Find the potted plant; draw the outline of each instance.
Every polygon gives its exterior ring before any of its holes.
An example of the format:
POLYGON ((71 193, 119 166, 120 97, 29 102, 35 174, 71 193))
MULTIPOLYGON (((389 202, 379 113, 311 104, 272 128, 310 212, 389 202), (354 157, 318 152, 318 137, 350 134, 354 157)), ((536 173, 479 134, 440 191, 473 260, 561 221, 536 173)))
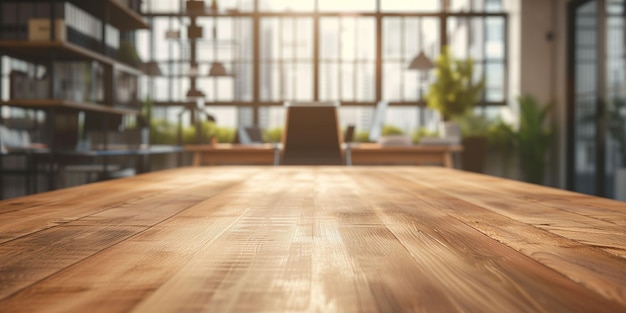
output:
POLYGON ((435 61, 435 81, 430 85, 426 94, 426 98, 428 107, 439 112, 444 122, 444 126, 440 131, 442 136, 448 136, 451 129, 456 129, 456 134, 460 133, 459 128, 453 121, 473 113, 473 109, 478 102, 479 98, 485 87, 485 82, 484 77, 476 81, 474 75, 474 63, 472 59, 455 59, 448 47, 444 47, 441 53, 435 61))
POLYGON ((519 172, 517 166, 514 165, 517 159, 515 152, 515 143, 512 135, 513 131, 512 125, 499 118, 491 122, 487 130, 488 144, 488 157, 489 163, 499 176, 515 179, 519 172))
POLYGON ((480 173, 484 173, 487 156, 488 140, 487 135, 492 122, 485 117, 481 115, 474 114, 474 112, 470 110, 464 117, 457 120, 461 129, 462 139, 462 143, 464 150, 461 156, 462 164, 464 170, 480 173))
POLYGON ((534 97, 527 95, 517 98, 520 106, 519 121, 519 129, 511 134, 513 138, 519 157, 522 174, 525 180, 531 183, 542 184, 544 180, 547 164, 547 153, 552 142, 552 131, 551 127, 546 126, 546 119, 552 108, 552 104, 541 105, 534 97))
POLYGON ((263 132, 263 141, 266 142, 270 143, 274 143, 276 144, 281 142, 282 140, 283 132, 283 128, 281 127, 276 127, 274 128, 268 129, 263 132))
MULTIPOLYGON (((480 118, 473 113, 485 86, 484 76, 476 81, 474 70, 474 63, 472 59, 455 59, 448 47, 444 47, 440 55, 435 62, 435 80, 429 87, 426 97, 428 107, 439 112, 443 120, 442 127, 440 127, 440 136, 455 138, 460 142, 462 136, 459 123, 471 124, 480 118)), ((477 172, 483 171, 486 156, 487 138, 484 132, 480 134, 474 132, 470 134, 466 132, 463 141, 464 151, 462 155, 464 169, 477 172)))

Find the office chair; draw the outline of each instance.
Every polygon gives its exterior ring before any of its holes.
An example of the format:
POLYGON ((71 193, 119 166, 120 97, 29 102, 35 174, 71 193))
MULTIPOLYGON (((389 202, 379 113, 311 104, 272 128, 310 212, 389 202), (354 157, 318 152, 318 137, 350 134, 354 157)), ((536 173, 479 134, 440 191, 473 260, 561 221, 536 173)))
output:
POLYGON ((283 136, 282 164, 289 165, 339 165, 343 164, 343 159, 341 147, 341 133, 338 122, 338 115, 336 106, 287 106, 286 124, 283 136))

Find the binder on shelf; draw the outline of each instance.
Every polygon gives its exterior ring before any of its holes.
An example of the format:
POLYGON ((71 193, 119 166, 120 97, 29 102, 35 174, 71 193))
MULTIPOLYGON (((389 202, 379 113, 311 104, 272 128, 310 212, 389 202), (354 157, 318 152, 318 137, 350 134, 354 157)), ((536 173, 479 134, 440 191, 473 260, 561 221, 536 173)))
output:
POLYGON ((6 2, 8 3, 0 3, 1 16, 2 18, 0 21, 2 28, 0 39, 5 40, 13 40, 17 39, 17 3, 6 2))
MULTIPOLYGON (((50 19, 31 18, 28 22, 28 39, 31 41, 50 41, 51 27, 50 19)), ((58 41, 66 41, 67 37, 65 23, 63 19, 55 19, 55 39, 58 41)))
POLYGON ((191 25, 189 25, 187 29, 188 40, 189 39, 193 39, 202 38, 203 34, 203 28, 199 26, 191 25))

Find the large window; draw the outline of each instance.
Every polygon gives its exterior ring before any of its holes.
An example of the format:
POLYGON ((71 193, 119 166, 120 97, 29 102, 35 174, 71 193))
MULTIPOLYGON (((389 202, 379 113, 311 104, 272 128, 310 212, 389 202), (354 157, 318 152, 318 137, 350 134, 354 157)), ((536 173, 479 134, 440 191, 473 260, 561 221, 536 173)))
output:
POLYGON ((320 41, 320 70, 319 81, 320 101, 349 101, 360 102, 375 101, 375 83, 376 75, 375 71, 376 53, 376 28, 375 19, 370 17, 323 17, 320 21, 320 37, 324 39, 320 41))
MULTIPOLYGON (((165 75, 144 81, 145 89, 159 103, 172 105, 190 103, 186 92, 191 88, 189 76, 196 75, 196 88, 203 92, 207 105, 233 106, 238 108, 237 120, 241 123, 273 124, 271 116, 281 117, 280 108, 270 109, 287 101, 337 101, 356 108, 372 108, 377 101, 387 101, 393 106, 405 106, 408 111, 396 114, 414 121, 397 123, 416 127, 425 125, 424 114, 417 108, 424 105, 423 95, 433 77, 432 72, 424 73, 409 68, 410 61, 421 52, 434 61, 444 45, 449 45, 457 57, 475 59, 477 71, 476 79, 485 76, 487 88, 483 99, 485 104, 504 104, 507 97, 506 17, 500 0, 425 0, 421 1, 387 0, 342 1, 330 0, 253 0, 217 1, 219 9, 215 17, 210 8, 212 1, 205 0, 206 11, 197 18, 197 23, 204 31, 196 46, 198 69, 190 68, 189 63, 192 45, 188 42, 186 31, 191 19, 186 14, 184 0, 143 0, 143 10, 152 26, 152 34, 139 34, 140 54, 144 60, 156 60, 165 75), (210 77, 206 74, 214 61, 223 62, 231 77, 210 77)), ((366 118, 360 118, 363 127, 367 127, 366 118)))
POLYGON ((422 51, 433 61, 440 52, 440 41, 439 37, 440 29, 439 25, 440 19, 435 17, 394 17, 383 18, 383 46, 382 51, 383 71, 382 75, 383 99, 398 102, 415 102, 421 100, 430 77, 418 71, 409 68, 410 61, 422 51))
POLYGON ((306 17, 278 17, 261 19, 261 45, 260 57, 261 67, 260 95, 262 101, 313 101, 313 19, 306 17))
POLYGON ((475 79, 480 79, 480 75, 484 76, 486 84, 486 89, 484 95, 484 100, 488 103, 494 103, 503 102, 506 98, 506 54, 505 47, 506 21, 504 17, 496 16, 489 16, 487 17, 452 17, 448 18, 448 42, 451 49, 455 56, 461 58, 470 58, 475 61, 477 78, 475 79))

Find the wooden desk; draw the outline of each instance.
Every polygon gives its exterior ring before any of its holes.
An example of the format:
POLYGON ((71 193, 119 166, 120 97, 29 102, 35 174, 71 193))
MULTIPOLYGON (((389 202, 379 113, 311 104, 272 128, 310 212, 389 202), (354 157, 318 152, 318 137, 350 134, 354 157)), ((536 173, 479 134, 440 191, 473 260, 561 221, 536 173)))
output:
POLYGON ((626 203, 618 202, 438 167, 225 167, 183 168, 92 184, 0 202, 0 312, 198 312, 471 312, 626 312, 626 203))
MULTIPOLYGON (((346 149, 346 164, 352 165, 377 164, 414 164, 418 165, 427 164, 439 164, 446 167, 453 168, 452 154, 463 150, 462 146, 457 145, 449 146, 435 146, 417 145, 408 147, 404 146, 395 147, 391 146, 384 147, 377 144, 355 144, 346 149)), ((185 145, 185 150, 193 153, 192 166, 226 164, 256 164, 275 165, 279 164, 279 147, 271 145, 245 145, 219 144, 215 146, 207 145, 185 145)))
POLYGON ((206 165, 231 164, 242 164, 269 165, 278 164, 280 156, 278 147, 270 144, 252 145, 245 145, 221 143, 216 145, 188 145, 184 146, 184 150, 193 153, 192 166, 206 165))
POLYGON ((460 152, 464 149, 461 145, 441 146, 419 145, 409 146, 381 146, 378 144, 366 144, 351 145, 349 151, 348 157, 352 164, 356 165, 371 164, 414 164, 418 165, 429 164, 439 164, 450 168, 454 167, 453 162, 452 154, 456 152, 460 152))

